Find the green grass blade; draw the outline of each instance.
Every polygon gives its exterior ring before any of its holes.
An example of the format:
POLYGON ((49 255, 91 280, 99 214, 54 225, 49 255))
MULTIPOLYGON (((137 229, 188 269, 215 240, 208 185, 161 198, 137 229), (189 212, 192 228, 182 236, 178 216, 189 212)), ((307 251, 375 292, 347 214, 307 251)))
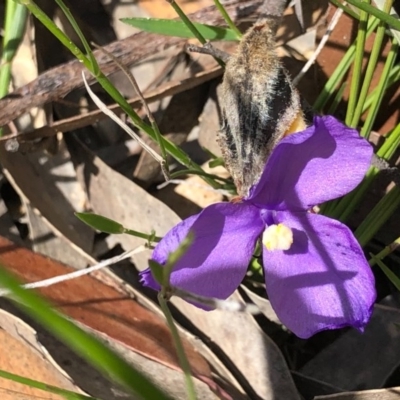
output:
POLYGON ((376 263, 376 259, 381 260, 393 252, 398 248, 400 247, 400 237, 397 238, 397 239, 383 249, 377 254, 370 259, 369 264, 372 268, 376 263))
MULTIPOLYGON (((361 81, 362 67, 364 55, 365 47, 365 43, 367 35, 367 25, 369 17, 368 13, 363 10, 360 14, 360 19, 358 27, 358 31, 356 43, 355 57, 352 74, 348 105, 347 110, 346 117, 345 121, 348 126, 354 127, 352 124, 354 113, 359 97, 359 90, 361 81)), ((365 2, 369 2, 371 0, 364 0, 365 2)))
POLYGON ((0 285, 12 292, 12 300, 16 302, 16 306, 20 308, 27 314, 38 322, 96 368, 114 381, 122 385, 130 391, 140 396, 144 399, 171 400, 170 398, 153 384, 149 379, 130 365, 122 358, 107 347, 99 340, 93 337, 84 331, 60 314, 53 310, 47 302, 32 291, 21 288, 17 280, 10 275, 5 269, 0 267, 0 285))
POLYGON ((4 27, 3 43, 2 48, 0 75, 0 98, 4 97, 8 92, 11 76, 11 67, 12 61, 18 49, 24 34, 28 15, 28 11, 25 6, 16 3, 12 0, 6 0, 6 9, 4 27))
MULTIPOLYGON (((325 106, 335 91, 335 89, 348 71, 355 57, 356 46, 357 44, 357 38, 349 48, 344 56, 338 65, 334 72, 328 80, 320 94, 314 104, 313 108, 317 111, 321 111, 325 106)), ((370 18, 368 23, 367 30, 367 37, 375 30, 379 23, 379 20, 376 18, 370 18)))
POLYGON ((55 0, 58 5, 64 14, 67 18, 75 32, 80 39, 86 51, 86 54, 90 61, 91 62, 93 74, 96 76, 99 72, 99 67, 97 61, 94 56, 91 48, 75 19, 68 8, 62 0, 55 0))
MULTIPOLYGON (((356 104, 355 109, 351 123, 351 127, 357 127, 359 123, 364 105, 376 68, 381 51, 383 42, 385 35, 386 25, 384 22, 380 22, 375 37, 374 42, 371 53, 368 59, 368 63, 363 82, 360 94, 358 97, 356 104)), ((387 0, 385 4, 384 12, 389 12, 392 6, 393 0, 387 0)), ((390 73, 387 70, 386 73, 390 73)))
POLYGON ((368 138, 372 129, 378 113, 380 109, 383 98, 388 85, 390 72, 392 69, 396 60, 398 51, 398 42, 393 38, 392 46, 387 57, 377 88, 377 92, 369 110, 367 117, 363 126, 360 133, 364 137, 368 138))
MULTIPOLYGON (((185 23, 181 21, 167 19, 145 18, 122 18, 121 21, 129 25, 144 31, 168 36, 172 36, 184 38, 194 38, 195 36, 185 23)), ((217 27, 193 22, 195 27, 206 40, 222 40, 233 41, 238 40, 237 33, 230 28, 217 27)))
POLYGON ((224 7, 221 3, 220 0, 214 0, 214 3, 216 7, 217 8, 232 31, 234 31, 236 35, 238 40, 242 37, 242 34, 236 26, 232 20, 224 7))
POLYGON ((385 23, 393 28, 398 31, 400 31, 400 22, 397 18, 393 17, 386 13, 371 5, 366 3, 359 0, 347 0, 347 4, 348 3, 355 6, 361 10, 362 10, 374 16, 385 23))
POLYGON ((337 0, 331 0, 329 1, 333 4, 338 8, 344 9, 342 10, 353 18, 357 20, 359 20, 359 14, 358 14, 352 9, 346 6, 342 3, 337 0))
POLYGON ((357 238, 362 246, 364 246, 374 237, 377 232, 384 224, 396 210, 400 205, 400 187, 394 186, 376 205, 364 220, 359 226, 354 233, 357 238))
POLYGON ((378 265, 387 277, 400 292, 400 278, 388 267, 382 261, 377 258, 373 257, 372 260, 374 260, 378 265))
POLYGON ((84 395, 60 388, 41 382, 24 377, 2 370, 0 370, 0 377, 6 379, 34 388, 42 390, 49 393, 57 394, 63 397, 68 400, 101 400, 90 396, 84 395))

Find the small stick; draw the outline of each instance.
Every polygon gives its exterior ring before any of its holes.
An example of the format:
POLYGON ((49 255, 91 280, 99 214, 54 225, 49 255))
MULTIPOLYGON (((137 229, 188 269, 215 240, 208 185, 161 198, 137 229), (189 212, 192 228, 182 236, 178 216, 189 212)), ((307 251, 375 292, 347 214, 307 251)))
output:
POLYGON ((210 42, 207 42, 204 46, 199 46, 191 44, 187 45, 186 47, 188 51, 206 54, 219 59, 225 63, 229 60, 230 56, 229 54, 212 46, 210 42))
MULTIPOLYGON (((93 272, 101 269, 137 254, 145 250, 147 248, 143 245, 133 250, 127 251, 119 255, 103 261, 93 266, 66 274, 50 278, 41 281, 25 284, 21 286, 25 289, 34 289, 44 287, 48 287, 52 285, 73 279, 89 274, 93 272)), ((2 289, 0 292, 0 296, 6 296, 12 293, 8 290, 2 289)))
POLYGON ((96 105, 102 112, 108 116, 114 121, 123 129, 134 139, 138 141, 141 146, 161 165, 162 169, 164 165, 164 159, 156 152, 144 142, 142 138, 139 136, 126 124, 100 100, 98 96, 94 94, 94 93, 90 88, 87 82, 83 71, 82 76, 84 84, 89 95, 96 105))

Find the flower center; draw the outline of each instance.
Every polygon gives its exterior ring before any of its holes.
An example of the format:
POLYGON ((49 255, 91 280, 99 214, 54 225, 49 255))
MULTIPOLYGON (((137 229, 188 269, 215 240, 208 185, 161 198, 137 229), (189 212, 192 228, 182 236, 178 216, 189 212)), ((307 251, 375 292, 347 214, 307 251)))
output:
POLYGON ((266 248, 270 251, 275 250, 289 250, 293 242, 293 233, 291 229, 285 225, 281 223, 277 224, 269 225, 264 231, 262 238, 262 242, 266 248))

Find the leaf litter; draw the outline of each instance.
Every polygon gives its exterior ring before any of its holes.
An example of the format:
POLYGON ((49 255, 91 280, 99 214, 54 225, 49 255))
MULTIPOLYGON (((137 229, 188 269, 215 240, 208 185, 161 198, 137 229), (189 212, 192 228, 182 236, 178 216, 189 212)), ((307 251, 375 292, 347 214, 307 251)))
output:
MULTIPOLYGON (((382 389, 390 375, 397 367, 398 307, 377 306, 372 322, 363 336, 353 331, 335 335, 320 335, 308 346, 284 333, 285 342, 265 333, 262 320, 244 313, 232 313, 221 310, 206 314, 175 297, 176 316, 193 366, 199 398, 309 399, 394 399, 400 393, 397 388, 382 389), (323 387, 334 387, 354 392, 327 395, 323 387), (304 381, 313 391, 300 390, 299 375, 305 376, 304 381), (368 357, 375 350, 373 364, 368 357)), ((74 217, 74 211, 91 211, 113 219, 130 228, 162 236, 182 218, 219 199, 204 196, 198 177, 187 179, 172 195, 170 187, 157 189, 161 176, 146 159, 149 155, 129 153, 128 159, 120 159, 113 167, 102 161, 98 155, 108 151, 108 160, 113 159, 111 146, 117 145, 125 149, 126 137, 108 132, 116 127, 106 123, 102 129, 97 125, 66 133, 61 152, 52 160, 57 166, 65 165, 69 172, 56 173, 40 159, 48 153, 24 154, 7 152, 1 147, 1 153, 6 176, 20 196, 27 217, 31 243, 25 240, 32 248, 76 268, 83 268, 91 262, 84 254, 100 257, 117 248, 130 250, 144 244, 143 240, 128 235, 108 236, 94 233, 74 217), (83 254, 82 259, 73 263, 78 254, 83 254), (63 179, 62 189, 58 186, 63 179)), ((63 283, 67 289, 61 291, 49 288, 42 291, 71 317, 124 353, 134 365, 141 366, 152 377, 168 377, 168 381, 160 379, 159 384, 177 398, 185 398, 184 386, 169 335, 157 308, 151 301, 128 298, 88 276, 75 282, 63 283), (147 304, 147 310, 139 304, 147 304)), ((155 116, 165 134, 176 133, 177 143, 185 145, 190 132, 194 127, 193 155, 201 162, 206 157, 201 145, 218 154, 214 135, 220 124, 217 103, 210 87, 202 85, 181 96, 174 94, 154 105, 155 116), (175 130, 173 118, 181 119, 195 108, 199 109, 175 130)), ((33 282, 53 275, 64 274, 69 268, 22 249, 14 249, 12 244, 2 239, 2 247, 6 250, 2 262, 26 281, 33 282)), ((315 46, 316 28, 327 15, 326 1, 303 5, 302 13, 309 30, 302 43, 297 40, 293 10, 286 16, 293 21, 284 25, 282 36, 292 49, 289 53, 305 54, 315 46)), ((17 112, 9 103, 5 118, 13 119, 33 105, 43 105, 43 99, 56 101, 82 83, 60 76, 58 80, 52 74, 46 78, 55 91, 61 88, 56 96, 36 90, 36 97, 21 102, 17 112)), ((131 257, 130 295, 143 299, 142 289, 138 286, 136 269, 146 269, 150 250, 131 257)), ((161 18, 170 17, 171 9, 166 1, 160 1, 156 6, 142 2, 128 7, 132 16, 150 16, 155 9, 161 18)), ((260 298, 246 287, 246 299, 258 305, 268 320, 280 325, 266 299, 260 298)), ((152 60, 134 72, 139 81, 156 79, 162 68, 152 60)), ((163 47, 182 44, 182 40, 168 40, 152 42, 149 50, 124 58, 130 63, 163 47)), ((103 45, 110 41, 110 34, 102 31, 102 26, 90 26, 91 36, 103 45)), ((325 74, 331 73, 325 59, 334 55, 338 60, 342 55, 329 48, 329 41, 321 56, 325 74)), ((115 22, 114 39, 131 35, 125 25, 115 22)), ((71 118, 80 104, 83 92, 72 98, 76 108, 57 118, 71 118)), ((188 12, 210 5, 211 1, 187 2, 188 12)), ((127 6, 110 4, 108 10, 125 17, 127 6)), ((2 234, 17 241, 15 227, 11 225, 2 234)), ((140 35, 135 45, 146 49, 148 36, 140 35)), ((74 377, 79 387, 86 391, 84 379, 79 379, 80 370, 74 377)), ((106 394, 88 384, 87 390, 99 396, 106 394)), ((193 67, 200 59, 190 54, 188 66, 193 67)), ((123 80, 118 72, 113 81, 124 88, 123 80)), ((340 21, 338 31, 348 29, 349 22, 340 21)), ((179 71, 173 80, 187 79, 187 75, 179 71)), ((310 87, 307 75, 299 87, 310 87)), ((399 386, 400 380, 392 376, 392 386, 399 386)), ((75 65, 72 75, 79 76, 80 68, 75 65)), ((242 302, 242 295, 234 293, 235 301, 242 302)), ((15 93, 30 93, 26 86, 15 93)), ((116 286, 122 287, 117 278, 111 278, 116 286)), ((200 71, 209 71, 214 67, 206 65, 200 71)), ((116 71, 115 66, 107 66, 107 72, 116 71)), ((293 76, 300 71, 295 62, 293 76)), ((217 75, 211 85, 218 86, 217 75)), ((60 103, 50 106, 60 110, 60 103)), ((48 120, 47 124, 50 128, 54 121, 48 120)), ((7 320, 2 314, 0 323, 7 320)), ((10 221, 5 209, 3 214, 10 221)))

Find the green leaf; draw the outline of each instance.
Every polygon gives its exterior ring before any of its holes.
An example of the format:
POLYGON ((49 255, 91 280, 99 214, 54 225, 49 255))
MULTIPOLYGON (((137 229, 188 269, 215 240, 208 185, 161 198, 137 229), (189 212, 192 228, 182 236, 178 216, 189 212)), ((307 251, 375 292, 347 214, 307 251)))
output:
POLYGON ((164 275, 163 278, 164 285, 169 285, 170 281, 170 275, 173 269, 177 263, 187 251, 192 244, 194 239, 194 234, 190 231, 186 236, 177 249, 169 254, 168 257, 167 262, 163 270, 164 275))
POLYGON ((150 259, 149 262, 149 266, 152 274, 157 283, 161 286, 164 284, 164 267, 155 261, 150 259))
MULTIPOLYGON (((173 36, 185 38, 193 38, 194 36, 188 27, 181 21, 165 19, 143 18, 122 18, 121 21, 127 24, 145 31, 160 34, 167 36, 173 36)), ((234 41, 238 39, 236 32, 229 28, 218 27, 197 23, 192 23, 206 40, 221 40, 234 41)))
POLYGON ((359 0, 348 0, 347 2, 352 5, 355 6, 360 9, 367 12, 386 23, 390 26, 396 30, 400 30, 400 21, 396 18, 380 10, 372 5, 363 2, 359 0))
POLYGON ((210 168, 214 168, 218 166, 225 166, 225 163, 222 157, 218 157, 210 161, 209 162, 208 164, 210 168))
POLYGON ((398 290, 400 291, 400 278, 387 266, 382 261, 375 257, 371 254, 372 258, 373 258, 384 273, 387 277, 394 285, 397 289, 398 290))
POLYGON ((80 220, 88 225, 93 228, 102 232, 113 234, 120 234, 124 233, 124 227, 119 223, 103 216, 97 214, 91 213, 80 213, 76 212, 75 214, 80 220))

